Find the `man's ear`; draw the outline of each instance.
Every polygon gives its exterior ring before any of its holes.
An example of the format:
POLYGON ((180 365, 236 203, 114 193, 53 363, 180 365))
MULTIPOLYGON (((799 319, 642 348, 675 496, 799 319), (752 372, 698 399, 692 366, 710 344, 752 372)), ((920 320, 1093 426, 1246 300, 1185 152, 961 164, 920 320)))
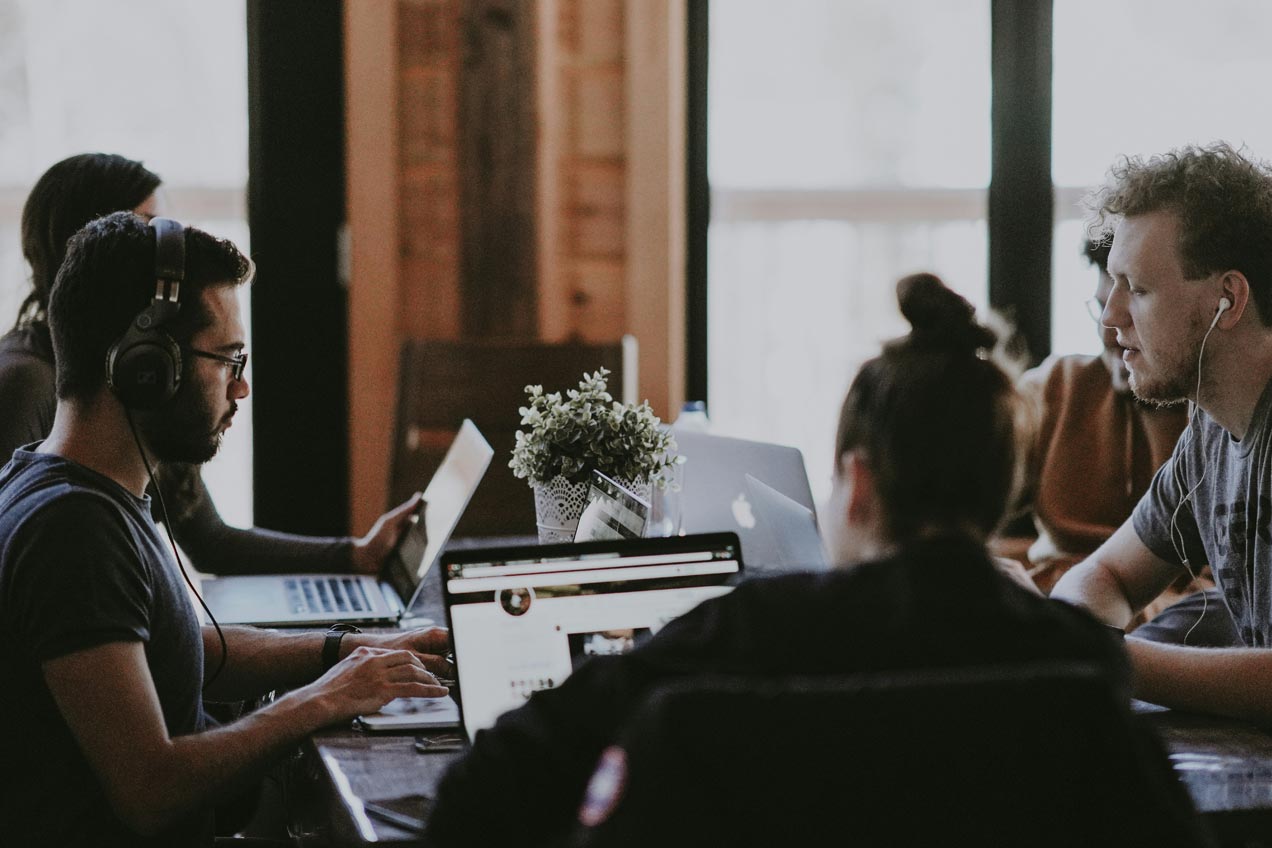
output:
POLYGON ((1253 306, 1250 294, 1250 285, 1244 274, 1239 271, 1233 270, 1223 274, 1220 281, 1222 286, 1222 297, 1228 299, 1229 305, 1223 315, 1217 316, 1217 325, 1222 329, 1229 329, 1237 324, 1247 308, 1253 306))
POLYGON ((875 518, 878 511, 877 492, 873 473, 862 455, 857 451, 849 451, 842 455, 840 471, 848 487, 847 518, 851 524, 862 525, 871 523, 875 518))

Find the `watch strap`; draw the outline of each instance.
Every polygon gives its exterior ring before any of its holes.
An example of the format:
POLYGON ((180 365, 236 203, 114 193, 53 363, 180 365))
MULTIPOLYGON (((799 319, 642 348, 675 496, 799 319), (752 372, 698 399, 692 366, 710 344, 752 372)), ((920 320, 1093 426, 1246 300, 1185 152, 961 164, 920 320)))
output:
POLYGON ((321 654, 322 658, 323 671, 329 670, 340 660, 339 652, 342 639, 348 633, 361 633, 360 629, 352 624, 338 623, 332 625, 327 632, 324 641, 321 654))

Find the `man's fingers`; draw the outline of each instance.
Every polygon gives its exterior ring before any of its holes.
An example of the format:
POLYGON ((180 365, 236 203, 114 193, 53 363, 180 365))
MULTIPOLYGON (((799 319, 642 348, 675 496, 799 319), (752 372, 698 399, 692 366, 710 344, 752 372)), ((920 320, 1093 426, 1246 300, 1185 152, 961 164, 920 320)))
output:
POLYGON ((388 512, 384 517, 386 520, 395 521, 412 512, 416 507, 422 497, 422 492, 417 492, 406 501, 388 512))
POLYGON ((429 671, 434 674, 443 677, 454 678, 454 666, 444 657, 431 654, 418 654, 416 655, 421 661, 423 666, 429 671))
POLYGON ((436 683, 437 679, 434 674, 421 666, 416 664, 394 666, 385 670, 387 679, 399 681, 404 680, 417 680, 427 682, 436 683))
POLYGON ((420 630, 410 636, 412 647, 420 653, 431 654, 444 654, 450 650, 450 644, 449 631, 442 627, 433 627, 426 630, 420 630))
POLYGON ((439 684, 414 681, 394 683, 395 692, 394 697, 412 697, 435 698, 447 697, 450 693, 448 688, 439 684))

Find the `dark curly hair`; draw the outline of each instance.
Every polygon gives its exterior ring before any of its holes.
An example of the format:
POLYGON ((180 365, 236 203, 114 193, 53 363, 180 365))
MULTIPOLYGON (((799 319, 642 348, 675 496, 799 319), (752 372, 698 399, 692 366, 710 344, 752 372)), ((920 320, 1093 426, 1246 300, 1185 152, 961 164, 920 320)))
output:
POLYGON ((1272 172, 1268 164, 1250 157, 1226 143, 1218 142, 1205 146, 1186 146, 1151 158, 1123 157, 1110 169, 1109 181, 1086 200, 1094 216, 1088 230, 1094 238, 1106 239, 1120 218, 1170 210, 1179 215, 1181 226, 1179 253, 1185 279, 1199 279, 1217 272, 1237 270, 1247 278, 1262 324, 1272 327, 1272 172))
MULTIPOLYGON (((107 351, 154 296, 155 233, 150 225, 132 212, 117 212, 92 221, 71 238, 63 265, 59 271, 49 301, 48 316, 56 362, 56 390, 59 399, 91 397, 105 385, 107 351)), ((250 282, 254 266, 232 243, 192 227, 185 228, 185 276, 181 286, 181 309, 165 329, 181 345, 212 321, 200 296, 204 289, 250 282)))
POLYGON ((133 210, 142 204, 161 184, 161 178, 138 162, 115 154, 85 153, 66 158, 51 166, 37 181, 27 198, 22 212, 21 229, 23 255, 32 269, 32 289, 21 305, 15 326, 19 327, 44 321, 49 297, 59 268, 65 258, 68 240, 91 220, 111 212, 133 210))
POLYGON ((867 362, 855 377, 841 410, 836 445, 836 457, 850 450, 860 450, 873 474, 884 509, 886 530, 894 541, 903 542, 930 528, 955 529, 982 540, 998 529, 1019 484, 1024 444, 1025 410, 1008 369, 994 354, 998 334, 977 322, 972 305, 932 274, 916 274, 900 280, 896 289, 901 310, 912 326, 910 334, 885 344, 881 355, 867 362))

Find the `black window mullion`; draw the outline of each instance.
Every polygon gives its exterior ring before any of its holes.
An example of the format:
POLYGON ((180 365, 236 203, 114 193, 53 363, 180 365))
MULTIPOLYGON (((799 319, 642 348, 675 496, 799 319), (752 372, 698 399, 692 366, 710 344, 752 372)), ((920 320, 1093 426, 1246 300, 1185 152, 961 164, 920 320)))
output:
POLYGON ((686 331, 686 398, 706 400, 708 385, 707 252, 710 215, 710 188, 707 166, 708 108, 708 22, 709 0, 689 0, 687 8, 687 128, 686 151, 687 166, 686 331))
POLYGON ((1051 352, 1051 289, 1054 194, 1051 173, 1052 54, 1052 0, 1023 3, 1013 0, 991 0, 991 64, 992 72, 991 141, 992 166, 988 202, 989 304, 1010 316, 1026 340, 1034 363, 1051 352))

